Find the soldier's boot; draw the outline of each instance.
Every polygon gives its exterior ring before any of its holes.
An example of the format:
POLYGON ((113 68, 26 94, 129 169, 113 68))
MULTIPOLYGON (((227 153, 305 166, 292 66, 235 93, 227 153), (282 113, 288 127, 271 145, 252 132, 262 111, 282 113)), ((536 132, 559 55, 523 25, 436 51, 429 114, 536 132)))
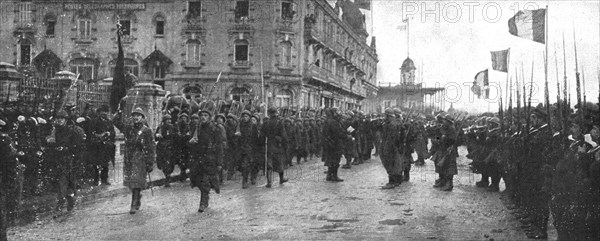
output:
POLYGON ((453 189, 453 175, 448 175, 450 176, 446 177, 445 184, 441 189, 443 191, 452 191, 453 189))
POLYGON ((71 212, 74 208, 75 203, 75 199, 74 196, 69 195, 68 194, 66 198, 67 202, 67 211, 71 212))
POLYGON ((351 169, 351 165, 349 164, 345 164, 341 167, 344 169, 351 169))
POLYGON ((273 178, 272 176, 273 172, 272 170, 268 170, 266 175, 267 177, 267 183, 265 187, 267 188, 271 188, 272 186, 272 178, 273 178))
POLYGON ((169 188, 170 186, 170 176, 169 174, 165 174, 165 182, 164 186, 165 188, 169 188))
POLYGON ((101 181, 101 185, 106 185, 107 186, 112 184, 106 179, 108 178, 102 178, 101 181))
POLYGON ((142 199, 141 189, 139 188, 135 188, 137 189, 133 189, 137 191, 135 206, 136 210, 139 210, 141 206, 141 197, 142 199))
POLYGON ((201 198, 199 206, 198 212, 203 212, 207 209, 209 202, 209 192, 201 191, 201 198))
POLYGON ((489 185, 489 176, 487 175, 482 174, 482 179, 480 181, 476 182, 476 187, 485 188, 487 188, 489 185))
POLYGON ((225 170, 221 169, 218 174, 220 184, 223 185, 224 183, 224 171, 225 170))
POLYGON ((242 187, 243 189, 247 189, 249 187, 248 180, 248 173, 249 172, 245 171, 243 173, 242 187))
POLYGON ((289 181, 287 178, 284 178, 284 172, 282 171, 283 172, 279 172, 279 183, 282 184, 289 181))
POLYGON ((408 170, 404 170, 403 181, 407 182, 410 181, 410 169, 406 169, 408 170))
POLYGON ((404 176, 401 174, 399 175, 395 175, 394 180, 395 180, 395 184, 396 186, 400 186, 404 180, 404 176))
POLYGON ((185 182, 187 178, 187 174, 185 169, 180 171, 182 172, 181 173, 179 177, 181 179, 178 181, 182 182, 185 182))
POLYGON ((398 185, 394 184, 396 183, 396 177, 393 175, 389 175, 388 178, 389 179, 388 183, 383 186, 382 189, 392 189, 396 187, 398 185))
POLYGON ((339 167, 332 167, 331 181, 338 182, 343 182, 344 180, 340 178, 339 179, 338 173, 339 167))
POLYGON ((61 211, 63 204, 64 206, 65 201, 64 197, 58 197, 56 206, 54 212, 55 210, 55 217, 57 217, 61 211))
POLYGON ((438 174, 438 179, 435 180, 435 184, 433 186, 434 188, 438 188, 444 186, 444 179, 442 175, 440 174, 438 174))
POLYGON ((137 198, 137 192, 135 190, 137 189, 133 189, 132 192, 132 199, 130 207, 130 209, 129 213, 131 214, 135 214, 137 210, 136 208, 137 198))
POLYGON ((251 183, 252 185, 256 185, 256 181, 258 173, 258 171, 256 170, 252 170, 251 173, 251 183))
POLYGON ((332 167, 328 166, 327 169, 326 173, 327 173, 326 181, 332 181, 332 169, 333 171, 332 167))
POLYGON ((494 192, 499 192, 499 183, 492 182, 492 183, 487 189, 487 191, 494 192))
POLYGON ((357 165, 361 164, 360 158, 361 159, 360 157, 355 157, 351 164, 353 165, 357 165))

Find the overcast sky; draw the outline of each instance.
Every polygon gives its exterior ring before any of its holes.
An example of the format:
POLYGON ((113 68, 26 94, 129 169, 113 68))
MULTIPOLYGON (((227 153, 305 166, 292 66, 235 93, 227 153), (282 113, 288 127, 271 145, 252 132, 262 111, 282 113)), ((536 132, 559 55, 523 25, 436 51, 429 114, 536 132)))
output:
POLYGON ((548 47, 549 53, 548 63, 551 103, 556 101, 555 48, 559 65, 559 76, 562 86, 563 70, 562 36, 564 32, 566 48, 567 75, 572 91, 572 100, 576 102, 574 75, 575 64, 574 57, 573 33, 575 30, 580 73, 584 68, 586 81, 587 99, 597 101, 598 95, 600 46, 600 1, 530 1, 526 2, 520 1, 423 1, 373 0, 374 34, 377 38, 377 50, 379 55, 378 74, 377 78, 380 83, 398 83, 400 78, 399 68, 406 57, 406 32, 398 29, 407 13, 412 12, 410 26, 410 57, 419 68, 423 64, 423 81, 425 86, 432 87, 436 85, 447 86, 446 108, 450 106, 449 102, 454 102, 454 107, 473 112, 487 111, 489 107, 492 111, 497 110, 497 100, 490 104, 486 100, 473 98, 470 89, 474 77, 477 72, 490 68, 490 82, 505 89, 507 74, 491 70, 490 51, 511 48, 509 76, 522 75, 521 66, 523 66, 525 78, 530 81, 532 61, 534 62, 534 81, 540 89, 534 89, 534 99, 543 100, 544 72, 544 45, 508 34, 508 21, 518 10, 544 8, 548 5, 549 23, 548 47))

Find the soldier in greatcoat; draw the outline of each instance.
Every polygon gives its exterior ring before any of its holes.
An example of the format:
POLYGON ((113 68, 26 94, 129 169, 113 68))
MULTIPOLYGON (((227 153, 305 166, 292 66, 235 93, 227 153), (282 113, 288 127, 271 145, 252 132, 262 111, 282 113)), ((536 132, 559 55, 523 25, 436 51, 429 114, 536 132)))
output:
POLYGON ((294 150, 297 160, 297 164, 300 164, 302 158, 306 162, 308 157, 309 147, 309 135, 305 125, 299 117, 295 122, 294 131, 291 133, 287 133, 289 137, 289 135, 294 135, 292 138, 294 141, 295 146, 294 150))
POLYGON ((50 172, 57 191, 57 204, 55 210, 58 213, 67 199, 67 211, 71 211, 74 208, 76 192, 79 179, 82 175, 82 171, 79 167, 83 165, 77 162, 82 160, 75 157, 79 150, 85 142, 86 137, 83 131, 80 127, 73 125, 67 125, 68 114, 63 110, 59 110, 54 117, 54 128, 51 133, 45 139, 47 160, 53 168, 50 172))
POLYGON ((295 137, 296 134, 295 127, 291 118, 286 118, 282 121, 284 121, 284 126, 285 130, 288 135, 288 139, 285 146, 285 156, 284 167, 287 168, 293 166, 293 160, 296 143, 295 137))
POLYGON ((284 177, 283 165, 284 151, 284 146, 288 137, 283 127, 283 123, 278 116, 278 110, 271 106, 268 110, 269 118, 265 120, 261 128, 260 135, 264 138, 267 147, 266 151, 267 169, 267 188, 271 188, 272 184, 273 172, 277 172, 279 175, 279 183, 282 184, 288 181, 288 179, 284 177))
POLYGON ((453 176, 457 174, 457 166, 456 159, 458 155, 456 144, 457 133, 454 127, 454 120, 449 115, 439 114, 437 120, 440 125, 439 134, 432 142, 436 146, 431 148, 435 150, 432 159, 436 166, 436 171, 440 177, 439 181, 437 180, 433 187, 438 187, 444 191, 452 191, 453 187, 453 176))
POLYGON ((239 126, 239 131, 240 132, 236 131, 236 135, 238 138, 238 146, 240 154, 238 163, 239 169, 242 173, 242 188, 244 189, 248 188, 248 178, 251 171, 257 163, 253 161, 254 157, 253 150, 253 146, 256 141, 258 137, 258 131, 257 126, 250 121, 250 117, 251 115, 250 111, 244 110, 241 115, 239 126))
POLYGON ((156 157, 156 147, 153 133, 151 129, 144 124, 145 115, 142 109, 138 107, 133 110, 131 116, 131 120, 127 120, 123 119, 123 114, 121 110, 115 115, 114 124, 124 135, 125 139, 125 154, 123 170, 124 176, 124 180, 123 184, 131 190, 132 194, 132 198, 130 214, 135 214, 139 209, 141 205, 141 190, 147 187, 146 178, 153 168, 156 157))
POLYGON ((227 144, 225 152, 225 157, 224 170, 227 174, 227 180, 231 180, 235 172, 235 163, 237 162, 239 154, 239 149, 237 145, 237 138, 235 135, 238 123, 237 116, 231 113, 229 113, 226 120, 225 125, 227 140, 227 144))
POLYGON ((344 180, 338 177, 338 172, 343 151, 347 139, 350 138, 340 121, 340 115, 337 108, 329 108, 325 110, 326 115, 326 119, 323 126, 323 160, 328 168, 326 181, 341 182, 344 180))
POLYGON ((175 161, 174 159, 175 165, 178 165, 180 172, 178 179, 183 182, 187 179, 187 175, 188 163, 190 158, 189 149, 187 143, 191 135, 190 128, 190 117, 186 112, 182 112, 177 119, 176 126, 178 130, 178 136, 175 141, 175 161))
POLYGON ((380 155, 381 161, 388 175, 388 183, 381 188, 386 189, 392 189, 400 185, 403 180, 402 176, 404 168, 404 162, 400 158, 399 154, 400 129, 395 117, 394 109, 386 109, 384 113, 385 115, 385 119, 382 126, 382 138, 380 155))
POLYGON ((174 170, 175 162, 175 156, 176 152, 172 151, 175 147, 176 138, 178 137, 178 128, 172 124, 172 118, 169 114, 165 114, 162 118, 162 122, 157 128, 155 136, 157 141, 157 167, 162 171, 165 176, 165 187, 170 187, 171 178, 170 176, 174 170))
POLYGON ((92 168, 94 173, 94 183, 96 183, 100 180, 103 185, 111 185, 108 181, 109 163, 112 163, 114 168, 116 147, 115 144, 115 131, 113 123, 109 116, 109 107, 105 105, 97 109, 97 115, 92 120, 92 125, 90 126, 91 132, 89 137, 91 145, 89 146, 88 151, 93 159, 95 160, 94 165, 92 168))
POLYGON ((212 187, 216 193, 220 193, 219 184, 220 186, 218 174, 223 164, 222 154, 223 150, 223 143, 221 130, 211 120, 211 113, 206 110, 201 110, 198 115, 199 123, 191 126, 192 130, 192 135, 188 142, 191 153, 190 173, 191 187, 198 187, 201 192, 201 197, 198 212, 203 212, 209 205, 209 192, 212 187))

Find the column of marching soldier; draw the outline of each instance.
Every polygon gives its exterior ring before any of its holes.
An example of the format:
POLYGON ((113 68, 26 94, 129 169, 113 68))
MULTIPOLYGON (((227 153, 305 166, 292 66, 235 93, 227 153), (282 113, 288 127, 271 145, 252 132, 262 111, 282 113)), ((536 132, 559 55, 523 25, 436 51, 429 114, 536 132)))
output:
MULTIPOLYGON (((176 179, 183 181, 189 176, 192 186, 201 189, 200 213, 207 208, 210 188, 219 193, 219 186, 232 177, 236 171, 242 172, 242 189, 255 185, 259 170, 267 169, 267 188, 272 186, 273 172, 278 172, 280 184, 285 183, 284 170, 293 165, 294 156, 297 164, 320 156, 327 167, 327 181, 339 182, 338 171, 342 156, 347 160, 343 168, 350 168, 369 160, 374 146, 388 174, 389 181, 382 189, 392 189, 409 179, 413 151, 417 153, 416 165, 423 165, 425 159, 431 158, 439 177, 433 186, 449 192, 453 189, 453 176, 457 174, 457 146, 466 145, 475 173, 482 173, 482 180, 475 185, 499 192, 500 179, 504 179, 509 205, 521 219, 529 238, 545 238, 549 212, 553 213, 554 223, 562 239, 567 240, 597 237, 599 209, 599 184, 600 148, 592 141, 585 142, 582 135, 589 132, 592 140, 598 142, 599 136, 598 125, 579 123, 592 123, 593 115, 587 115, 583 122, 577 113, 569 121, 571 136, 552 133, 553 128, 543 122, 547 114, 540 108, 535 108, 530 117, 532 130, 524 131, 525 124, 512 121, 505 131, 501 131, 499 118, 459 119, 454 115, 441 113, 435 117, 404 113, 398 109, 386 109, 383 115, 367 115, 352 110, 342 114, 335 108, 327 108, 322 115, 311 114, 303 116, 287 115, 280 117, 277 109, 270 107, 267 118, 245 110, 239 117, 232 114, 212 116, 212 111, 201 110, 189 116, 186 110, 168 109, 156 131, 150 130, 145 123, 145 113, 139 108, 132 112, 132 118, 123 119, 121 111, 110 119, 107 106, 103 106, 95 111, 88 110, 80 117, 76 117, 71 108, 58 112, 47 122, 44 118, 31 116, 18 116, 16 121, 2 120, 2 157, 14 153, 14 158, 3 158, 2 181, 9 184, 16 174, 7 170, 19 170, 23 172, 22 193, 39 193, 44 184, 54 187, 57 194, 57 212, 66 203, 68 212, 73 209, 76 191, 83 180, 108 185, 108 167, 115 157, 114 125, 125 135, 124 184, 132 190, 131 214, 135 213, 141 206, 141 190, 147 187, 146 177, 156 163, 166 177, 165 187, 169 185, 174 166, 179 165, 180 174, 176 179), (427 147, 429 139, 432 145, 427 147)), ((20 185, 2 185, 2 213, 14 207, 16 198, 5 198, 20 185)), ((591 109, 586 113, 598 113, 598 109, 591 109)), ((2 227, 6 228, 6 220, 2 219, 2 227)), ((2 117, 12 115, 2 112, 2 117)))

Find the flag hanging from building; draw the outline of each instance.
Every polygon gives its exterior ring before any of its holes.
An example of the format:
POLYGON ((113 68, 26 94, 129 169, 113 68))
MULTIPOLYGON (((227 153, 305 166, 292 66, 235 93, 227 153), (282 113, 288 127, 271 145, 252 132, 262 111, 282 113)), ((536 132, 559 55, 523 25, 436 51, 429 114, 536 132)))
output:
POLYGON ((121 25, 117 23, 117 33, 118 53, 115 65, 115 68, 113 78, 111 85, 110 106, 112 111, 116 111, 119 104, 122 98, 126 96, 127 86, 125 78, 124 55, 123 49, 121 41, 121 25))
POLYGON ((493 70, 505 72, 508 72, 508 56, 510 48, 505 50, 497 51, 491 51, 491 56, 492 66, 493 70))
POLYGON ((488 71, 487 69, 485 70, 480 72, 476 74, 474 80, 472 88, 471 86, 471 91, 479 98, 483 97, 484 98, 489 98, 489 86, 488 75, 488 71))
POLYGON ((356 0, 354 1, 357 6, 362 9, 369 10, 371 9, 371 0, 356 0))
POLYGON ((513 35, 540 43, 545 44, 545 25, 546 9, 538 9, 536 10, 529 10, 519 11, 516 15, 509 19, 508 23, 509 29, 509 33, 513 35))

